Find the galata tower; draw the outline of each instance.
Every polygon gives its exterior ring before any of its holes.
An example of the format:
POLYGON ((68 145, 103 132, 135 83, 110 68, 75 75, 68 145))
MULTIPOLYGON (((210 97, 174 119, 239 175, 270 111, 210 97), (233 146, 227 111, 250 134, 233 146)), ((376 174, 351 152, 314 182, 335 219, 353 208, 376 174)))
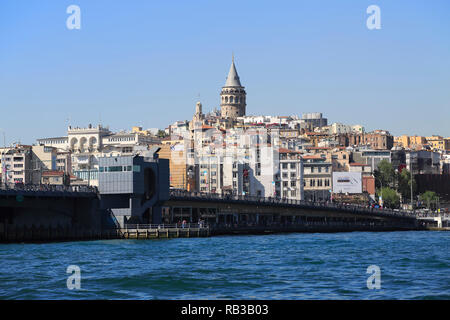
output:
POLYGON ((222 87, 221 96, 221 116, 224 118, 235 118, 240 117, 245 115, 246 111, 246 95, 245 88, 241 85, 234 61, 234 56, 233 56, 231 65, 225 85, 222 87))

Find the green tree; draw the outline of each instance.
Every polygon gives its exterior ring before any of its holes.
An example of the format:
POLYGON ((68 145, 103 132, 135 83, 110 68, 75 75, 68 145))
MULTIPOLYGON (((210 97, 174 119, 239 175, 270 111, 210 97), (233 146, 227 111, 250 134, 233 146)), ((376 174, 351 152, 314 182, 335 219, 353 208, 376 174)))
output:
POLYGON ((377 190, 378 196, 382 196, 383 202, 384 207, 392 208, 392 209, 400 207, 399 206, 400 202, 400 198, 398 194, 394 189, 388 187, 384 187, 382 188, 377 190))
POLYGON ((386 187, 392 187, 395 179, 395 171, 392 165, 389 161, 385 160, 383 160, 379 162, 377 169, 374 170, 374 175, 376 179, 376 184, 378 188, 381 188, 381 186, 386 187))
POLYGON ((159 131, 158 129, 157 136, 157 137, 162 138, 166 137, 167 135, 165 131, 160 129, 159 131))
MULTIPOLYGON (((403 169, 399 175, 398 173, 398 182, 397 191, 402 195, 403 201, 404 202, 408 202, 411 197, 411 174, 408 170, 404 169, 403 169)), ((414 177, 412 181, 413 185, 413 194, 414 194, 417 188, 417 186, 414 177)))
POLYGON ((425 202, 427 204, 427 208, 431 208, 430 207, 431 204, 436 202, 439 198, 437 194, 435 192, 431 191, 427 191, 420 195, 420 197, 421 201, 425 202))

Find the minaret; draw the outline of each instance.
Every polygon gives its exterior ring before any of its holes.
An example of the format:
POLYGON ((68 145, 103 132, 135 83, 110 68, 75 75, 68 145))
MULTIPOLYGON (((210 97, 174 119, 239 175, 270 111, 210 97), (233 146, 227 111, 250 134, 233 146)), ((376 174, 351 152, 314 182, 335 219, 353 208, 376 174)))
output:
POLYGON ((226 82, 224 87, 222 87, 221 96, 221 116, 224 118, 234 118, 244 116, 246 112, 246 95, 245 88, 241 85, 234 61, 234 55, 232 56, 232 62, 226 82))

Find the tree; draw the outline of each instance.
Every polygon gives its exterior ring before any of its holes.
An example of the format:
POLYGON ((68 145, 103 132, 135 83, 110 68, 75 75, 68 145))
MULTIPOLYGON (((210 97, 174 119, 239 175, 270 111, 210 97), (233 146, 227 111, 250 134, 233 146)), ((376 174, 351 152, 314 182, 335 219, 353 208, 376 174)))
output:
POLYGON ((157 137, 162 138, 166 137, 167 135, 165 131, 160 129, 159 129, 157 133, 157 137))
POLYGON ((433 203, 439 199, 438 195, 435 192, 431 191, 427 191, 420 195, 421 202, 422 201, 423 201, 427 203, 427 207, 428 209, 430 208, 430 204, 433 203))
POLYGON ((379 188, 382 186, 384 187, 392 186, 395 178, 395 171, 392 165, 389 161, 385 160, 381 160, 378 165, 378 168, 374 170, 374 175, 376 179, 376 183, 379 188), (382 185, 380 183, 381 180, 382 185))
POLYGON ((384 205, 384 207, 392 208, 392 209, 400 207, 399 206, 400 202, 400 198, 396 191, 394 189, 387 187, 383 187, 377 191, 378 195, 382 197, 384 205))
MULTIPOLYGON (((408 170, 404 169, 403 169, 399 175, 398 173, 398 184, 397 191, 402 195, 403 201, 403 202, 407 202, 411 197, 411 174, 408 170)), ((414 177, 412 181, 413 185, 413 193, 416 191, 417 187, 414 177)))

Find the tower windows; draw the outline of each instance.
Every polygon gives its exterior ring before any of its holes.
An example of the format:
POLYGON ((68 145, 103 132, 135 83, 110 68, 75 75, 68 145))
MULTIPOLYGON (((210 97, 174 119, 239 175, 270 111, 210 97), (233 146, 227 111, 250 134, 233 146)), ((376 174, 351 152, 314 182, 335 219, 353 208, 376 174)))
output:
POLYGON ((230 103, 233 103, 233 96, 231 96, 230 99, 230 103))

